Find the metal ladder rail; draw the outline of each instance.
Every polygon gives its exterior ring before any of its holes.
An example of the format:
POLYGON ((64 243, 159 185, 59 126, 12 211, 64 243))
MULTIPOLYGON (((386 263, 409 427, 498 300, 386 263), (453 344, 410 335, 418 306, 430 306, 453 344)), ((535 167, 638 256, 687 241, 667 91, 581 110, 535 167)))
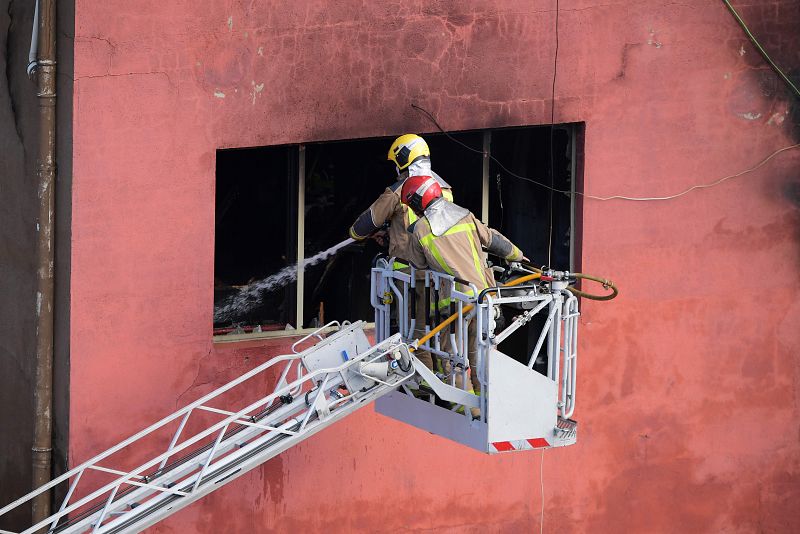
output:
MULTIPOLYGON (((254 377, 285 361, 287 365, 282 376, 285 376, 292 365, 301 361, 302 354, 286 355, 276 357, 170 415, 83 463, 30 493, 0 509, 0 516, 14 508, 23 504, 42 492, 70 479, 73 479, 60 510, 25 532, 31 532, 37 528, 45 526, 45 521, 52 526, 62 517, 89 503, 94 498, 113 487, 113 482, 101 489, 71 506, 66 506, 84 472, 94 470, 107 471, 108 469, 100 465, 100 462, 123 449, 136 443, 183 416, 180 425, 173 438, 173 442, 166 452, 157 458, 166 461, 171 456, 208 435, 198 436, 190 443, 184 443, 182 447, 172 447, 174 441, 181 432, 189 416, 197 409, 213 399, 254 377)), ((9 531, 0 531, 0 534, 16 534, 9 531)), ((145 469, 154 466, 150 463, 145 469)), ((139 472, 134 474, 140 476, 139 472)))
MULTIPOLYGON (((112 493, 121 497, 126 492, 118 493, 122 485, 138 485, 143 487, 133 492, 138 496, 146 492, 168 493, 177 494, 168 488, 156 487, 153 480, 145 479, 144 483, 140 482, 143 472, 161 462, 156 472, 163 469, 168 459, 192 445, 220 430, 217 441, 221 442, 225 437, 225 430, 233 424, 253 424, 241 418, 259 407, 270 406, 281 394, 302 387, 302 382, 307 382, 322 374, 339 373, 355 364, 363 358, 355 358, 349 362, 332 369, 321 369, 287 385, 284 380, 293 363, 299 363, 303 354, 277 357, 234 380, 186 407, 125 440, 116 446, 93 458, 38 489, 1 509, 0 515, 30 500, 35 495, 60 483, 73 478, 69 493, 59 512, 51 515, 48 519, 33 526, 24 532, 31 532, 48 525, 55 525, 59 519, 85 506, 101 495, 112 493), (273 393, 202 432, 178 445, 175 443, 189 415, 196 409, 209 409, 204 403, 281 362, 288 362, 280 380, 285 384, 273 393), (176 420, 182 416, 181 424, 166 452, 75 503, 67 506, 70 497, 83 473, 91 469, 116 473, 120 472, 101 466, 99 462, 122 449, 136 442, 167 424, 176 420)), ((266 428, 262 423, 250 427, 255 429, 235 433, 235 441, 242 442, 245 435, 264 430, 275 432, 275 428, 266 428)), ((173 478, 191 468, 191 464, 178 471, 171 469, 169 477, 173 478)), ((276 413, 280 414, 295 407, 279 406, 276 413)), ((358 323, 346 329, 351 332, 362 325, 358 323)), ((365 357, 376 351, 365 351, 361 356, 365 357)), ((113 494, 107 503, 115 502, 113 494)), ((160 475, 159 482, 167 480, 160 475)), ((270 416, 270 421, 280 415, 270 416)), ((329 385, 335 382, 328 381, 329 385)))
MULTIPOLYGON (((287 362, 287 367, 296 362, 300 361, 302 354, 295 355, 283 355, 274 358, 204 396, 183 408, 140 431, 107 450, 84 462, 46 484, 0 509, 0 516, 17 507, 31 500, 37 495, 71 479, 75 478, 71 484, 69 494, 74 491, 77 481, 86 470, 123 449, 150 435, 169 424, 183 417, 176 435, 180 433, 189 415, 197 408, 202 405, 252 378, 261 374, 280 363, 287 362)), ((0 531, 3 534, 9 531, 0 531)))
MULTIPOLYGON (((293 414, 280 428, 290 433, 262 433, 245 446, 241 446, 227 457, 220 456, 216 463, 180 481, 179 491, 192 493, 184 497, 166 493, 159 493, 145 504, 125 513, 118 518, 102 526, 97 532, 128 532, 133 528, 139 529, 154 523, 227 483, 294 445, 398 387, 415 374, 413 370, 403 375, 394 375, 389 383, 378 380, 369 390, 353 393, 347 398, 328 397, 324 412, 320 410, 317 402, 332 384, 318 387, 319 394, 309 406, 293 414), (175 502, 165 511, 160 510, 175 502)), ((371 350, 367 352, 376 354, 372 361, 397 348, 399 339, 380 350, 371 350)), ((357 366, 358 361, 367 361, 362 356, 347 367, 357 366)))
MULTIPOLYGON (((173 498, 181 493, 195 494, 203 477, 220 471, 209 471, 211 465, 211 461, 215 456, 218 458, 218 462, 227 462, 220 449, 222 432, 227 426, 227 425, 221 430, 211 454, 201 462, 200 460, 184 466, 180 471, 169 473, 169 477, 162 477, 157 480, 151 481, 150 488, 156 484, 176 485, 175 479, 189 472, 189 477, 177 481, 182 485, 179 489, 168 492, 143 488, 121 501, 115 501, 112 494, 109 498, 108 502, 109 506, 99 514, 99 522, 97 514, 83 520, 78 524, 68 528, 63 532, 81 532, 83 528, 91 527, 91 524, 94 520, 95 532, 103 532, 107 530, 107 525, 102 525, 102 521, 111 513, 117 513, 128 516, 146 513, 150 506, 146 507, 144 505, 130 510, 120 511, 119 509, 126 506, 138 498, 146 497, 150 496, 151 500, 147 501, 147 506, 166 498, 173 498), (217 457, 214 452, 220 453, 217 457), (184 484, 188 480, 190 484, 184 484), (114 506, 109 505, 113 502, 114 506)), ((290 415, 295 415, 295 419, 290 419, 290 422, 278 427, 278 435, 281 436, 285 433, 290 433, 290 437, 293 437, 292 442, 302 440, 313 433, 309 432, 300 435, 288 429, 300 423, 297 418, 301 414, 306 414, 304 422, 301 424, 306 424, 310 416, 316 408, 316 401, 308 407, 304 408, 300 405, 301 410, 297 410, 296 405, 289 405, 279 410, 271 419, 277 420, 290 415)), ((336 368, 328 369, 321 369, 314 373, 311 373, 302 379, 305 381, 312 380, 320 376, 340 373, 344 370, 356 365, 367 356, 374 353, 381 354, 377 349, 381 347, 374 347, 374 348, 351 360, 336 368)), ((295 381, 261 400, 261 404, 265 404, 270 397, 274 399, 279 394, 297 387, 299 381, 295 381)), ((325 385, 326 379, 320 381, 323 385, 318 391, 325 392, 329 387, 338 385, 340 381, 329 382, 325 385)), ((263 431, 258 439, 271 439, 275 432, 273 429, 265 433, 263 431)), ((227 452, 235 447, 234 441, 223 445, 227 452)), ((376 392, 371 391, 366 394, 370 401, 377 397, 376 392)), ((268 457, 263 457, 256 463, 252 467, 259 464, 273 456, 278 452, 268 457)), ((194 498, 190 499, 186 499, 186 504, 179 505, 181 507, 197 499, 194 498)), ((169 513, 157 515, 160 519, 173 512, 169 511, 169 513)), ((233 415, 232 417, 220 423, 231 423, 233 415)), ((246 411, 242 410, 233 416, 240 416, 246 411)), ((259 403, 255 403, 246 409, 248 411, 259 403)), ((387 392, 394 388, 394 384, 391 388, 383 388, 387 392)), ((241 437, 237 436, 236 442, 241 441, 241 437)), ((120 479, 117 482, 126 483, 120 479)), ((328 426, 332 421, 323 425, 328 426)), ((359 395, 355 395, 357 402, 359 395)), ((239 456, 245 453, 240 451, 239 456)), ((201 494, 209 493, 207 490, 201 494)), ((185 495, 182 497, 189 497, 189 495, 185 495)), ((154 460, 149 463, 153 464, 154 460)), ((115 487, 118 488, 120 484, 115 487)))
MULTIPOLYGON (((61 507, 60 512, 64 509, 83 473, 89 469, 97 468, 97 462, 116 453, 121 449, 131 445, 179 417, 184 416, 168 448, 174 446, 188 418, 193 412, 195 408, 200 408, 203 403, 226 392, 240 384, 266 371, 279 363, 286 362, 286 365, 278 381, 276 388, 286 383, 287 376, 294 365, 297 369, 299 378, 301 371, 301 359, 304 354, 298 354, 295 347, 310 337, 332 326, 342 326, 336 321, 332 321, 299 341, 292 346, 294 354, 281 356, 274 358, 217 389, 200 399, 134 435, 108 450, 76 467, 47 484, 1 509, 0 515, 29 500, 34 496, 70 478, 75 477, 61 507)), ((165 468, 168 458, 164 458, 158 470, 165 468)), ((354 330, 354 326, 348 323, 348 331, 354 330)), ((136 489, 133 486, 123 493, 136 489)), ((1 534, 8 531, 0 531, 1 534)))
MULTIPOLYGON (((377 384, 368 397, 362 397, 359 401, 344 405, 339 409, 332 412, 330 416, 322 419, 316 414, 312 414, 310 421, 303 431, 294 436, 282 434, 262 437, 235 457, 225 458, 222 464, 211 469, 199 481, 198 488, 185 498, 164 494, 147 503, 148 508, 144 508, 137 513, 137 517, 122 516, 118 519, 103 526, 98 532, 107 533, 135 532, 147 527, 199 499, 250 470, 327 427, 399 386, 413 374, 397 378, 394 384, 377 384), (166 511, 160 512, 164 507, 171 505, 166 511)), ((187 479, 181 489, 187 489, 198 482, 199 474, 187 479)), ((302 423, 294 418, 287 430, 294 430, 302 423)))
MULTIPOLYGON (((189 466, 184 466, 180 473, 176 474, 179 476, 188 471, 195 470, 193 481, 193 483, 188 486, 184 485, 177 490, 185 493, 188 490, 194 491, 198 487, 194 485, 202 476, 202 468, 200 473, 195 472, 199 466, 208 467, 208 466, 199 461, 189 466)), ((307 412, 311 414, 315 406, 313 402, 310 408, 304 408, 300 405, 303 409, 298 411, 295 407, 296 405, 285 407, 290 410, 294 410, 294 413, 287 413, 287 409, 279 410, 284 413, 277 414, 271 418, 276 420, 293 415, 296 419, 303 413, 307 412)), ((134 495, 122 502, 116 501, 114 507, 118 509, 128 503, 140 496, 134 495)), ((172 494, 172 495, 161 492, 156 492, 157 498, 165 498, 174 499, 176 495, 172 494)), ((241 442, 241 436, 236 436, 235 444, 232 442, 227 444, 227 449, 229 450, 233 448, 241 442)), ((296 428, 297 422, 294 422, 294 426, 288 427, 285 425, 280 429, 284 430, 291 431, 291 428, 296 428)), ((167 483, 173 485, 176 483, 170 480, 175 478, 176 473, 171 473, 169 478, 170 482, 167 483)), ((335 383, 329 381, 327 386, 322 388, 320 391, 325 391, 327 388, 335 383)), ((267 432, 266 434, 262 433, 262 437, 266 439, 273 439, 267 432)), ((286 434, 278 434, 276 439, 283 439, 286 434)), ((143 489, 137 491, 141 495, 143 492, 153 494, 153 492, 148 492, 143 489)), ((82 525, 76 526, 78 531, 82 526, 86 526, 86 521, 84 521, 82 525)), ((220 448, 217 448, 218 453, 217 458, 221 459, 221 455, 220 448)), ((290 384, 284 389, 290 389, 294 384, 290 384)), ((77 529, 74 527, 67 531, 73 532, 77 529)), ((163 477, 157 482, 161 483, 165 481, 163 477)), ((206 471, 206 475, 211 473, 210 469, 206 471)), ((346 367, 349 367, 355 365, 353 362, 346 367)), ((305 439, 309 434, 299 439, 305 439)), ((373 396, 376 394, 370 392, 369 394, 373 396)), ((264 458, 260 461, 266 461, 267 458, 264 458)), ((184 480, 180 480, 180 483, 183 484, 184 480)), ((210 457, 205 461, 210 461, 211 457, 210 457)), ((154 485, 157 481, 153 481, 154 485)), ((136 512, 140 514, 144 512, 136 512)), ((97 530, 101 532, 105 530, 97 530)), ((113 510, 109 509, 110 513, 113 510)), ((147 502, 150 504, 151 500, 147 502)), ((146 510, 143 507, 142 510, 146 510)), ((334 402, 339 402, 335 400, 334 402)))
MULTIPOLYGON (((175 485, 176 481, 203 464, 204 460, 201 455, 206 452, 210 451, 215 442, 211 442, 173 461, 173 463, 146 476, 146 480, 151 486, 160 485, 169 488, 175 485)), ((245 444, 262 431, 259 427, 255 427, 242 424, 232 431, 226 432, 223 438, 224 445, 216 450, 220 456, 231 449, 230 445, 237 446, 245 444)), ((138 504, 143 500, 157 493, 137 486, 132 486, 125 490, 117 492, 114 501, 115 508, 125 505, 138 504)), ((105 506, 107 502, 102 502, 70 518, 66 523, 51 527, 51 532, 63 532, 69 528, 73 528, 78 524, 100 512, 105 506)), ((283 410, 279 414, 276 409, 272 414, 274 418, 280 418, 287 410, 283 410)), ((257 420, 260 424, 267 424, 266 422, 257 420)), ((298 406, 293 406, 292 409, 297 410, 298 406)), ((286 408, 286 406, 278 406, 278 408, 286 408)))
MULTIPOLYGON (((280 421, 297 417, 299 413, 306 413, 311 408, 301 402, 280 406, 270 415, 268 420, 253 421, 248 424, 242 424, 243 429, 237 432, 225 433, 220 432, 221 439, 216 449, 215 457, 220 458, 226 453, 236 448, 242 448, 254 439, 271 431, 266 427, 271 426, 277 430, 272 431, 279 437, 287 435, 286 432, 295 432, 290 428, 286 428, 269 424, 275 421, 280 421), (251 423, 257 423, 257 427, 251 423)), ((177 460, 178 465, 174 469, 167 471, 155 478, 151 479, 151 483, 172 486, 183 481, 185 477, 204 465, 208 458, 202 456, 198 458, 198 454, 209 451, 214 447, 214 441, 177 460), (187 458, 191 461, 185 462, 181 461, 187 458)), ((126 495, 125 499, 115 499, 114 504, 116 508, 133 503, 140 504, 139 501, 157 493, 149 492, 144 488, 138 489, 134 487, 135 493, 126 495)), ((342 383, 341 379, 330 383, 330 387, 335 387, 342 383)), ((294 385, 283 386, 282 391, 289 389, 294 385)), ((92 512, 98 511, 98 506, 92 512)))
MULTIPOLYGON (((210 450, 214 443, 209 443, 179 458, 174 459, 171 463, 166 465, 162 468, 157 469, 145 476, 147 480, 152 481, 168 472, 179 468, 199 455, 210 450)), ((71 526, 89 516, 99 511, 104 507, 105 503, 101 503, 91 508, 71 516, 68 521, 51 526, 50 532, 61 532, 65 528, 71 526)), ((253 427, 245 425, 237 425, 235 428, 227 433, 224 439, 228 439, 234 436, 238 436, 240 441, 245 443, 249 440, 249 435, 255 432, 253 427), (249 434, 245 432, 249 430, 249 434)), ((140 488, 136 486, 132 486, 122 491, 117 493, 116 499, 123 499, 140 488)), ((255 422, 259 422, 265 415, 258 414, 252 418, 255 422)), ((269 414, 274 413, 274 409, 270 408, 269 414)))
MULTIPOLYGON (((171 463, 167 463, 168 458, 162 461, 158 469, 143 476, 147 480, 152 481, 168 472, 180 467, 199 455, 210 450, 213 445, 213 441, 179 458, 174 459, 171 463)), ((98 511, 105 507, 103 502, 85 511, 70 516, 69 521, 51 526, 50 532, 58 532, 69 526, 98 511)), ((259 431, 245 424, 235 424, 234 428, 226 433, 223 439, 227 440, 234 436, 238 436, 238 441, 245 443, 250 439, 250 435, 259 431)), ((275 411, 283 406, 283 402, 279 405, 273 405, 248 418, 252 423, 259 423, 267 416, 274 415, 275 411)), ((118 500, 137 490, 138 486, 132 486, 116 494, 118 500)), ((285 378, 292 366, 288 365, 284 371, 276 387, 287 384, 285 378)), ((295 347, 314 335, 312 334, 295 343, 292 347, 293 352, 297 354, 295 347)), ((180 434, 181 428, 174 435, 172 446, 180 434)), ((325 329, 338 322, 333 322, 321 328, 325 329)), ((199 405, 198 410, 208 408, 199 405)), ((68 502, 68 497, 64 502, 68 502)), ((291 402, 291 396, 288 401, 291 402)))

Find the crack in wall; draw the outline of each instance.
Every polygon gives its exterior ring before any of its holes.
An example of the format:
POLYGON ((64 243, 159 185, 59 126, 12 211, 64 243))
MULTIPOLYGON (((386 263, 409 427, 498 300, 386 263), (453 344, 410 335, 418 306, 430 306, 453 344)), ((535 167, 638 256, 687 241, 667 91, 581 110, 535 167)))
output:
POLYGON ((200 375, 203 365, 203 361, 209 357, 210 357, 213 351, 211 348, 206 355, 200 358, 197 362, 197 368, 196 372, 191 384, 182 392, 176 397, 175 404, 175 410, 180 409, 180 403, 182 398, 188 393, 192 390, 198 387, 205 385, 212 382, 212 380, 208 380, 203 382, 198 383, 197 381, 200 375))
POLYGON ((14 0, 10 0, 7 7, 8 21, 8 25, 6 29, 6 39, 4 52, 5 60, 5 75, 9 98, 9 103, 16 133, 19 142, 24 152, 25 148, 24 138, 18 117, 18 107, 16 103, 12 84, 11 59, 10 49, 11 41, 11 36, 14 19, 13 12, 14 0))
POLYGON ((75 36, 75 40, 79 41, 84 40, 96 40, 105 42, 109 47, 112 51, 116 52, 116 45, 112 43, 110 39, 102 37, 91 35, 87 35, 85 36, 75 36))
POLYGON ((71 79, 74 81, 85 79, 91 79, 115 77, 120 77, 144 75, 163 75, 167 80, 170 85, 174 87, 175 85, 167 72, 163 71, 147 71, 143 72, 114 73, 78 76, 71 79))

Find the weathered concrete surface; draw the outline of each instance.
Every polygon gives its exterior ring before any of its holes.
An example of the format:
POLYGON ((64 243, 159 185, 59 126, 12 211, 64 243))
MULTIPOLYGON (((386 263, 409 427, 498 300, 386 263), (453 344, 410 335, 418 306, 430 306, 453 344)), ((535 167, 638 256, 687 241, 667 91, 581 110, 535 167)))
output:
MULTIPOLYGON (((27 79, 26 72, 33 6, 7 0, 1 0, 0 5, 0 480, 0 506, 29 491, 31 480, 31 451, 33 424, 32 390, 35 348, 35 326, 36 255, 35 223, 38 208, 36 183, 30 178, 35 164, 36 128, 36 87, 27 79)), ((16 526, 30 514, 28 510, 0 518, 0 528, 16 526)))
MULTIPOLYGON (((267 357, 285 350, 285 345, 250 349, 215 348, 211 342, 215 148, 423 132, 434 128, 410 108, 412 101, 434 112, 446 128, 461 129, 549 123, 555 17, 554 2, 287 2, 80 2, 76 10, 72 256, 70 457, 73 465, 267 357)), ((783 153, 762 168, 713 188, 665 202, 584 201, 582 269, 615 278, 623 295, 611 304, 585 303, 582 323, 578 413, 582 429, 577 447, 544 453, 544 528, 568 531, 705 532, 798 531, 800 491, 800 318, 800 198, 797 174, 800 150, 783 153)), ((593 195, 660 196, 746 170, 779 148, 797 143, 791 100, 720 3, 690 0, 685 3, 561 1, 555 120, 586 122, 585 191, 593 195)), ((540 453, 488 458, 381 417, 368 408, 153 529, 158 532, 335 531, 435 530, 444 532, 529 531, 540 528, 540 453)), ((793 0, 748 5, 743 12, 783 66, 798 66, 800 7, 793 0)))
MULTIPOLYGON (((38 214, 38 187, 35 175, 38 137, 38 117, 37 86, 26 75, 34 7, 34 2, 0 1, 0 439, 0 507, 31 490, 31 448, 33 435, 33 383, 35 358, 36 284, 36 225, 38 214)), ((56 472, 66 464, 66 440, 69 390, 68 351, 68 316, 70 204, 72 66, 72 6, 69 0, 61 0, 58 13, 58 130, 57 134, 58 170, 56 185, 56 266, 55 315, 54 461, 56 472)), ((0 519, 0 528, 22 527, 30 518, 30 509, 21 509, 0 519)))

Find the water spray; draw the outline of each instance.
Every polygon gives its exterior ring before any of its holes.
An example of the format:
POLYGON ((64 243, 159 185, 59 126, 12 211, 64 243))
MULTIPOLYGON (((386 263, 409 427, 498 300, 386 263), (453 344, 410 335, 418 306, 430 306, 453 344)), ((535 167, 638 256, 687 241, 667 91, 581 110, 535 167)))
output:
MULTIPOLYGON (((297 264, 292 264, 269 276, 253 283, 243 288, 236 294, 228 298, 225 304, 215 309, 214 314, 214 323, 227 322, 233 317, 237 316, 251 309, 261 302, 263 294, 285 286, 297 279, 298 268, 297 264)), ((302 270, 317 264, 335 254, 344 247, 354 242, 353 238, 349 238, 309 258, 304 259, 302 263, 302 270)))

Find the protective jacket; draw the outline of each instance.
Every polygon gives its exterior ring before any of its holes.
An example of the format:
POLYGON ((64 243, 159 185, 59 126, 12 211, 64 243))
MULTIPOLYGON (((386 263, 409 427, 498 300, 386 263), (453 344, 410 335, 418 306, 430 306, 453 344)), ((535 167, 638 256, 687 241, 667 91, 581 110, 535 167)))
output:
MULTIPOLYGON (((349 230, 350 235, 353 239, 362 240, 366 238, 388 223, 389 255, 401 258, 407 258, 411 250, 411 235, 408 230, 409 226, 415 222, 418 217, 401 202, 400 193, 406 177, 404 174, 398 181, 388 187, 384 191, 372 205, 359 216, 349 230)), ((434 172, 430 171, 437 180, 442 188, 444 196, 452 200, 452 191, 450 185, 434 172)))
MULTIPOLYGON (((486 226, 470 212, 442 198, 431 204, 425 212, 425 216, 412 225, 410 229, 414 238, 411 242, 411 253, 409 259, 416 268, 427 268, 448 274, 474 284, 479 291, 496 285, 492 270, 488 268, 486 251, 510 261, 518 261, 524 256, 519 248, 499 232, 486 226)), ((459 291, 471 294, 470 288, 458 286, 459 291)), ((449 299, 440 302, 440 307, 449 304, 449 299)))

